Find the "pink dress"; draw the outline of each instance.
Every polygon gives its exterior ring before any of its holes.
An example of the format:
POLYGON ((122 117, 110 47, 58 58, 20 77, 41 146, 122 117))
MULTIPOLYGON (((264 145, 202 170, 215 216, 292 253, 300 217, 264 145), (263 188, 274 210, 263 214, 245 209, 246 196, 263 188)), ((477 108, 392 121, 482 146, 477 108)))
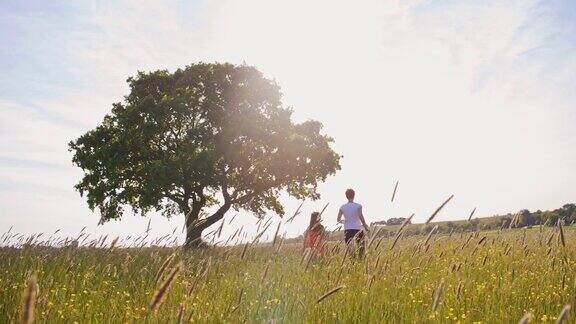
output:
POLYGON ((307 230, 304 234, 304 248, 310 248, 315 249, 316 253, 321 254, 323 251, 323 232, 324 232, 322 228, 317 228, 315 229, 311 229, 307 230))

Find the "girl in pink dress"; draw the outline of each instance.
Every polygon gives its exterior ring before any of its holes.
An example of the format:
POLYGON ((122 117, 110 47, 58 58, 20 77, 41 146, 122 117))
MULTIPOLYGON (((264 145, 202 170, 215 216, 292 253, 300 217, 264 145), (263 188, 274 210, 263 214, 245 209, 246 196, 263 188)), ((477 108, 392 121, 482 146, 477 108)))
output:
POLYGON ((309 227, 307 229, 304 234, 304 249, 312 249, 316 255, 323 255, 323 246, 325 235, 325 228, 321 223, 320 214, 317 212, 313 212, 311 215, 309 227))

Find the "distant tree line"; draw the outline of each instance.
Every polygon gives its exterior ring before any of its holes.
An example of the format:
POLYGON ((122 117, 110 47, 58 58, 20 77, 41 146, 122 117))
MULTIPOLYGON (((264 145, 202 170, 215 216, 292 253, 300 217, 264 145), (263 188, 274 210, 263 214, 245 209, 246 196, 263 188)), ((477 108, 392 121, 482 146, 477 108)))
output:
MULTIPOLYGON (((408 225, 405 230, 405 235, 418 235, 428 233, 433 226, 438 226, 437 233, 461 232, 481 230, 498 230, 504 228, 512 228, 529 227, 537 225, 554 226, 561 220, 567 225, 571 225, 576 222, 576 204, 570 203, 564 205, 560 208, 554 210, 544 211, 539 210, 532 212, 526 209, 524 209, 516 213, 510 213, 503 215, 496 215, 491 217, 481 218, 477 218, 470 220, 448 221, 432 223, 425 226, 418 224, 408 225)), ((385 226, 380 222, 376 222, 371 224, 381 227, 379 231, 383 236, 395 235, 399 225, 406 219, 404 218, 392 218, 387 220, 385 226)))
MULTIPOLYGON (((377 221, 370 224, 371 226, 394 225, 399 225, 403 224, 406 219, 407 218, 401 217, 397 217, 399 218, 391 218, 387 220, 381 221, 377 221)), ((411 222, 408 222, 408 224, 411 224, 411 222)))
MULTIPOLYGON (((529 227, 538 225, 549 226, 556 226, 559 220, 563 221, 565 225, 573 225, 576 221, 576 204, 571 203, 564 205, 560 208, 554 210, 544 211, 538 210, 534 212, 524 209, 516 213, 511 213, 482 218, 477 218, 469 220, 447 221, 431 223, 426 225, 420 224, 410 224, 405 227, 404 232, 406 236, 419 235, 426 235, 434 226, 438 226, 437 233, 442 233, 446 234, 450 233, 467 232, 479 230, 499 230, 505 228, 514 228, 529 227)), ((406 219, 402 217, 400 217, 371 223, 372 231, 379 236, 390 237, 395 236, 400 226, 406 219)), ((329 232, 329 239, 334 240, 341 239, 342 234, 342 230, 329 232)), ((302 235, 295 238, 287 239, 286 242, 300 242, 302 239, 302 235)))

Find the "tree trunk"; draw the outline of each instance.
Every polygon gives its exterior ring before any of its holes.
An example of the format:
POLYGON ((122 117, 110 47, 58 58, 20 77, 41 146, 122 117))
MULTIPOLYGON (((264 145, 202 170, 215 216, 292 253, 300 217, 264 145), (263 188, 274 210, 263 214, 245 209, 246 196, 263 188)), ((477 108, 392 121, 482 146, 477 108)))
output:
POLYGON ((198 219, 200 212, 200 208, 193 208, 189 214, 186 220, 186 237, 185 248, 197 248, 202 246, 206 244, 202 240, 202 232, 209 227, 215 223, 223 218, 226 212, 230 209, 231 205, 230 203, 225 203, 212 215, 200 221, 198 219))
POLYGON ((205 229, 199 226, 195 227, 187 225, 186 228, 186 232, 187 232, 186 236, 185 247, 188 248, 197 248, 202 246, 203 244, 202 237, 201 237, 203 229, 205 229))

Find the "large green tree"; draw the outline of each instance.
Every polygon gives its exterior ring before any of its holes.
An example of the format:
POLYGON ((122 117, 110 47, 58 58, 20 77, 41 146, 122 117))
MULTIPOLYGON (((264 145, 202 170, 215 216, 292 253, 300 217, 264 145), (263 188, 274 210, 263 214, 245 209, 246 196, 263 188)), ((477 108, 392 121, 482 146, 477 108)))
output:
POLYGON ((164 216, 186 215, 186 244, 192 246, 200 243, 202 231, 219 220, 231 209, 244 209, 261 216, 269 209, 283 216, 284 210, 277 198, 284 191, 299 199, 318 199, 317 183, 340 169, 340 156, 330 148, 331 138, 321 133, 322 123, 311 120, 296 124, 291 120, 292 110, 282 104, 280 88, 275 82, 266 78, 254 67, 243 65, 198 63, 171 73, 164 70, 147 73, 141 73, 127 80, 131 91, 122 102, 116 103, 100 125, 70 143, 74 163, 84 170, 84 176, 76 186, 82 196, 86 195, 89 208, 100 210, 101 222, 122 217, 125 207, 131 207, 135 213, 143 215, 152 211, 162 211, 164 216))

